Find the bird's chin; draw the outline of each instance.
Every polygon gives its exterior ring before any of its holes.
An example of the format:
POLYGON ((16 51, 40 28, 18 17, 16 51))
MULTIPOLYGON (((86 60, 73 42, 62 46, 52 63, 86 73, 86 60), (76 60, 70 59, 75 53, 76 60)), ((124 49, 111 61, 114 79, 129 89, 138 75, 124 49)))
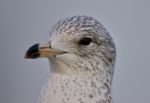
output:
POLYGON ((49 58, 51 70, 52 73, 69 74, 75 73, 72 71, 74 66, 73 65, 74 63, 73 62, 76 58, 76 56, 72 54, 68 53, 64 53, 64 54, 54 56, 56 57, 51 57, 49 58))
POLYGON ((70 59, 70 55, 72 54, 66 53, 64 54, 56 55, 48 58, 50 59, 50 60, 54 62, 56 62, 60 61, 62 63, 66 62, 65 61, 70 59))

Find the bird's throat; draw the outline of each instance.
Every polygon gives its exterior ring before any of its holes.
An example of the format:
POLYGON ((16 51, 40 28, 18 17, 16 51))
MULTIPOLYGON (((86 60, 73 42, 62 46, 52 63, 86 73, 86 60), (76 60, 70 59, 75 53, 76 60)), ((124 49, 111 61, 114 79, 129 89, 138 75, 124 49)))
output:
POLYGON ((45 100, 50 99, 48 100, 53 102, 51 103, 62 103, 62 100, 64 98, 68 97, 69 99, 64 100, 67 101, 66 103, 102 103, 112 103, 110 102, 105 102, 107 101, 111 101, 111 85, 99 76, 98 74, 94 75, 88 75, 84 76, 80 75, 67 75, 56 73, 52 73, 48 80, 48 82, 45 89, 44 89, 43 93, 45 93, 45 96, 40 97, 45 100), (73 102, 69 102, 69 100, 75 101, 73 102), (93 101, 97 101, 98 102, 93 102, 93 101), (60 99, 61 101, 59 101, 60 99))

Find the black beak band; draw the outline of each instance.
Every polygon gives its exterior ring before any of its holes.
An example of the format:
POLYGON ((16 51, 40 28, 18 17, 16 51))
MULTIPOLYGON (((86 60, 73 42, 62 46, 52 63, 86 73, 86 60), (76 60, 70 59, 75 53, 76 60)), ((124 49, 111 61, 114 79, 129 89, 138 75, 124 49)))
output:
POLYGON ((39 51, 39 44, 36 44, 32 46, 27 50, 25 57, 26 58, 36 59, 37 58, 40 56, 39 51))

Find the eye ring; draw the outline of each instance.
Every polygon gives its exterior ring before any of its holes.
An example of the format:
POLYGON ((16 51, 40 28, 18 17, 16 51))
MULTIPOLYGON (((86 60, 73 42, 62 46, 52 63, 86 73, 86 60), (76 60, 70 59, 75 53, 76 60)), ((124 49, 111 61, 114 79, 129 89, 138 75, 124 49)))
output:
POLYGON ((82 38, 79 42, 80 45, 89 45, 92 41, 92 39, 88 37, 84 37, 86 38, 82 38))

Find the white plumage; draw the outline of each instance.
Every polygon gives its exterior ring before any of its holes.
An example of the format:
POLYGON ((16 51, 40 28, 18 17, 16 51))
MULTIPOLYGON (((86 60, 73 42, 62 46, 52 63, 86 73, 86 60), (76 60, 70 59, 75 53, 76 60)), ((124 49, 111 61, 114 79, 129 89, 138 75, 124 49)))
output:
POLYGON ((112 92, 111 87, 116 53, 115 47, 112 39, 107 31, 102 24, 97 21, 97 20, 90 17, 84 16, 75 16, 67 18, 61 20, 56 24, 53 27, 50 34, 50 41, 45 45, 37 44, 33 46, 27 51, 26 56, 28 58, 46 57, 50 60, 51 73, 48 79, 47 83, 42 91, 39 101, 39 103, 112 103, 112 92))

